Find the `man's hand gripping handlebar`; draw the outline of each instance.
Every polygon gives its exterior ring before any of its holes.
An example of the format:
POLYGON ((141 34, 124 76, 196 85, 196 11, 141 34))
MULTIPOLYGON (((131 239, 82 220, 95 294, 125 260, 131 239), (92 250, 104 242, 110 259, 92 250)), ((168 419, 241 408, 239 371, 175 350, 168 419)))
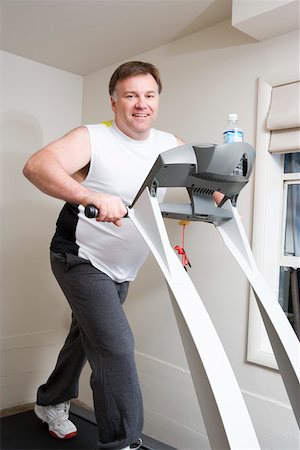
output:
MULTIPOLYGON (((94 205, 90 204, 84 208, 84 213, 87 218, 97 218, 99 215, 99 211, 94 205)), ((127 218, 128 216, 128 208, 126 205, 127 211, 127 213, 122 217, 127 218)))
POLYGON ((122 218, 126 216, 128 211, 127 207, 121 199, 121 198, 115 195, 112 195, 101 192, 95 193, 91 192, 90 197, 83 205, 85 207, 84 212, 87 218, 95 218, 97 222, 110 222, 117 226, 122 226, 122 218))

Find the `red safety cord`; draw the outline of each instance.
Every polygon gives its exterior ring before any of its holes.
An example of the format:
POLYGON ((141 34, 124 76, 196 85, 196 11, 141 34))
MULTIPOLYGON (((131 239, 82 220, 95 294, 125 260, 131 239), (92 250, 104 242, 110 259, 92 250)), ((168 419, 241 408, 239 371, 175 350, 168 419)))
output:
POLYGON ((186 221, 182 221, 178 223, 182 226, 182 244, 181 246, 177 245, 174 247, 178 254, 179 256, 180 254, 182 258, 182 264, 185 270, 187 270, 187 266, 191 267, 191 265, 188 257, 184 249, 185 233, 185 228, 188 222, 186 221))

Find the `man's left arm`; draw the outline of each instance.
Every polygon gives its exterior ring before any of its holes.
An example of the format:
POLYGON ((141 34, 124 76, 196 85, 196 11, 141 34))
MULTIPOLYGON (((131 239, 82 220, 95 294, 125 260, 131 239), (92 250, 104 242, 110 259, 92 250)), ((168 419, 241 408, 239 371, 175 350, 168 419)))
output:
POLYGON ((187 143, 185 142, 181 139, 179 137, 175 136, 177 143, 178 146, 184 145, 187 143))

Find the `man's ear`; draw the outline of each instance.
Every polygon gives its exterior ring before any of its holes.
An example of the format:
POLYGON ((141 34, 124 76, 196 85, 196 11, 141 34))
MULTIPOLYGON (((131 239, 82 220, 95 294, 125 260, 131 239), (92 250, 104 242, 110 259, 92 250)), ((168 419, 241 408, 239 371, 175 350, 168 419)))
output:
POLYGON ((115 112, 115 101, 113 97, 114 96, 110 96, 111 104, 112 111, 115 112))

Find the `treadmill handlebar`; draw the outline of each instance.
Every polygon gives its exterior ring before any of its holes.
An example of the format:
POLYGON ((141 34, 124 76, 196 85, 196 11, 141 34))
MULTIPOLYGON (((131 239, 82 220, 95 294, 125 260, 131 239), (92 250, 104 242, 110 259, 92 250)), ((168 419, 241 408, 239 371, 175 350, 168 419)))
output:
MULTIPOLYGON (((250 144, 242 142, 221 145, 211 144, 187 144, 165 151, 158 156, 136 196, 130 208, 134 205, 144 190, 148 188, 151 196, 156 197, 158 187, 186 187, 191 203, 181 204, 161 204, 160 207, 163 217, 209 222, 218 225, 232 218, 232 211, 221 208, 228 199, 235 207, 238 194, 248 182, 254 165, 255 155, 254 149, 250 144), (212 196, 214 192, 220 192, 225 195, 222 201, 217 207, 212 196), (244 163, 243 176, 233 174, 235 169, 243 157, 244 163)), ((97 217, 100 212, 93 205, 85 206, 85 215, 90 218, 97 217)))
POLYGON ((84 210, 84 213, 87 218, 94 218, 98 217, 99 213, 99 210, 93 205, 90 204, 86 206, 84 210))
POLYGON ((156 197, 156 191, 158 187, 184 187, 195 194, 204 196, 209 195, 216 191, 222 192, 227 198, 231 199, 235 197, 247 183, 253 168, 255 151, 250 144, 242 142, 240 142, 219 145, 213 144, 186 144, 164 152, 159 155, 134 200, 132 207, 146 187, 148 187, 151 195, 156 197), (245 167, 243 176, 232 175, 242 157, 245 161, 245 167))

